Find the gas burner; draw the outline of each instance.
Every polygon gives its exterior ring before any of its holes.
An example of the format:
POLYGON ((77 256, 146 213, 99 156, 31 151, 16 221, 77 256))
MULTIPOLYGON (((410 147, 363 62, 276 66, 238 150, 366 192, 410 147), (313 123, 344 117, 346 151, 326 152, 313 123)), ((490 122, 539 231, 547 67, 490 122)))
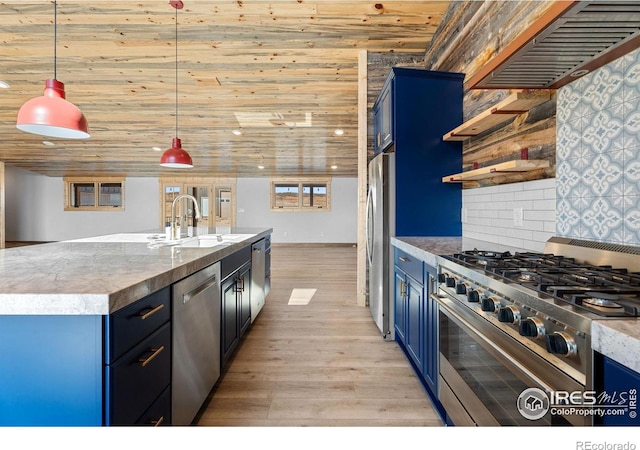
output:
POLYGON ((615 302, 619 300, 619 296, 615 294, 602 293, 598 292, 591 292, 589 297, 582 299, 582 303, 591 306, 601 308, 624 308, 618 303, 615 302))
POLYGON ((520 273, 520 275, 515 279, 518 281, 524 283, 528 283, 533 282, 537 280, 537 274, 533 272, 528 271, 524 271, 520 273))

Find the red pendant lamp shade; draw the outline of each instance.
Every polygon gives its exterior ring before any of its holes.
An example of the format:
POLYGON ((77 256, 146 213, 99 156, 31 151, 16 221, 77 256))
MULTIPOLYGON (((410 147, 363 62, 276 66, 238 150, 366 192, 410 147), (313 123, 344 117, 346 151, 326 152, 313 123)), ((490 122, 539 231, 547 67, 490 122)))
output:
POLYGON ((181 140, 178 138, 174 138, 172 142, 172 147, 164 152, 161 158, 160 166, 171 168, 192 168, 193 166, 192 160, 188 152, 181 148, 181 140))
POLYGON ((57 9, 57 2, 54 0, 54 75, 52 79, 46 80, 44 92, 42 96, 34 98, 26 102, 19 110, 15 126, 22 131, 39 135, 56 138, 85 139, 90 137, 87 121, 79 108, 65 99, 64 84, 56 79, 57 9))
POLYGON ((172 141, 172 147, 164 152, 159 163, 162 167, 179 169, 192 168, 193 164, 192 160, 188 152, 181 148, 181 140, 177 137, 178 133, 178 47, 178 25, 177 10, 183 8, 183 1, 173 1, 173 0, 168 3, 176 10, 175 25, 175 48, 176 52, 175 65, 175 70, 176 84, 175 86, 176 136, 172 141))
POLYGON ((78 107, 65 99, 64 84, 56 79, 47 79, 43 95, 32 99, 23 104, 18 113, 16 127, 22 131, 39 135, 57 138, 85 139, 90 137, 87 120, 78 107))

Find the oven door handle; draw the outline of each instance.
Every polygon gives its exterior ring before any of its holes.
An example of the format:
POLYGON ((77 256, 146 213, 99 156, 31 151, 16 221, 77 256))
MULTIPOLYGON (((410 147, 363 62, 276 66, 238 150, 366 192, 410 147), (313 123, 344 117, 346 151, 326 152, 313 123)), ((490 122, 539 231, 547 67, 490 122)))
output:
POLYGON ((492 341, 483 335, 483 333, 462 317, 451 308, 443 302, 443 299, 435 295, 431 295, 432 299, 438 303, 441 312, 446 315, 458 325, 472 335, 473 339, 479 343, 494 356, 506 365, 511 365, 524 374, 532 381, 548 393, 554 390, 515 359, 506 358, 504 352, 492 341))

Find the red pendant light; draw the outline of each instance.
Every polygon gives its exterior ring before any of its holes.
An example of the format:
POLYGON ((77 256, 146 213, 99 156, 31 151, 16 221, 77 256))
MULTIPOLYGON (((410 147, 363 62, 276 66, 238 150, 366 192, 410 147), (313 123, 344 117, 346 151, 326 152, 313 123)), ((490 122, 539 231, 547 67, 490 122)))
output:
POLYGON ((176 76, 176 93, 175 97, 176 121, 176 136, 172 141, 172 147, 164 152, 159 163, 162 167, 182 169, 180 168, 192 168, 193 164, 192 160, 188 152, 181 148, 181 141, 178 137, 178 29, 177 10, 183 8, 183 1, 169 1, 170 5, 176 9, 176 15, 175 22, 176 30, 175 34, 176 38, 176 62, 175 66, 176 76))
POLYGON ((87 120, 78 107, 65 99, 64 84, 56 79, 56 44, 57 22, 57 4, 54 0, 54 78, 46 80, 43 96, 34 98, 23 104, 18 113, 16 127, 22 131, 39 135, 56 138, 85 139, 90 137, 87 120))

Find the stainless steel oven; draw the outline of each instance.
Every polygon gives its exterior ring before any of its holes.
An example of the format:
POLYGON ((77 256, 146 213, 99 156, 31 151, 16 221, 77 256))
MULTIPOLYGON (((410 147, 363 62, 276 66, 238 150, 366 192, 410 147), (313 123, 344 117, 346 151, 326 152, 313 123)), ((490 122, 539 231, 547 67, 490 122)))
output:
POLYGON ((565 417, 549 413, 537 420, 532 420, 522 415, 518 408, 519 397, 528 389, 537 388, 547 392, 563 390, 568 392, 583 391, 585 387, 515 339, 484 319, 445 295, 438 298, 439 310, 440 360, 439 399, 455 425, 482 426, 516 426, 585 425, 589 423, 582 417, 565 417))

